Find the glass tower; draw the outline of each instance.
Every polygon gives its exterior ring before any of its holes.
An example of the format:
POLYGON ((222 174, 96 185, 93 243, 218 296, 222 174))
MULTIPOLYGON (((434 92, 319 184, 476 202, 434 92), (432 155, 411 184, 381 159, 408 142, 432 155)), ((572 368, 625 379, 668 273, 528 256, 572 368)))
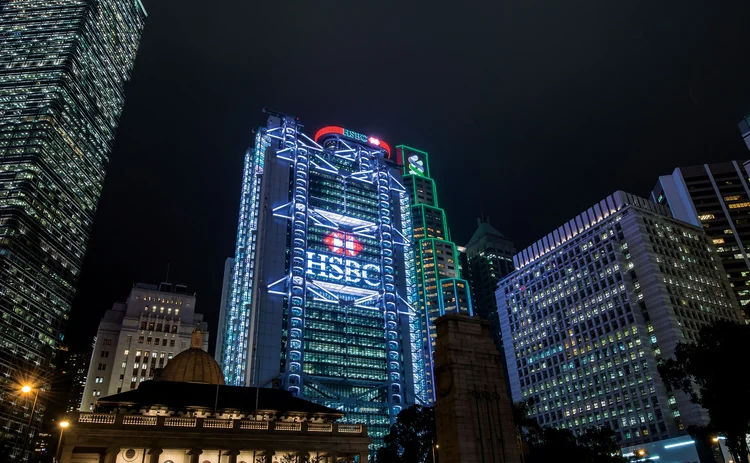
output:
POLYGON ((430 177, 427 153, 404 145, 396 146, 398 157, 404 161, 404 183, 411 198, 411 219, 413 226, 413 235, 409 239, 414 244, 416 293, 410 302, 419 316, 419 351, 423 357, 419 365, 425 372, 417 378, 423 383, 419 389, 425 392, 418 397, 426 403, 432 402, 435 397, 433 364, 432 360, 436 334, 434 323, 437 318, 448 313, 465 313, 473 316, 472 302, 469 285, 461 276, 459 264, 459 256, 456 245, 451 241, 444 210, 438 207, 437 191, 434 180, 430 177))
POLYGON ((407 295, 415 292, 404 262, 412 248, 406 238, 411 234, 408 195, 401 181, 401 170, 385 142, 339 127, 322 128, 312 139, 303 133, 296 118, 272 114, 266 126, 258 131, 255 146, 246 152, 230 305, 219 325, 225 327, 221 363, 228 384, 264 387, 277 384, 295 395, 346 412, 346 421, 367 424, 374 448, 379 445, 399 411, 414 400, 413 367, 413 342, 418 338, 411 333, 414 320, 407 295))
POLYGON ((118 121, 124 102, 124 84, 129 78, 147 13, 138 0, 1 0, 0 5, 0 337, 2 344, 0 351, 0 434, 4 441, 28 440, 28 428, 33 398, 18 395, 19 381, 32 382, 37 391, 42 388, 32 422, 38 423, 43 413, 44 384, 53 370, 53 354, 60 345, 83 260, 118 121))

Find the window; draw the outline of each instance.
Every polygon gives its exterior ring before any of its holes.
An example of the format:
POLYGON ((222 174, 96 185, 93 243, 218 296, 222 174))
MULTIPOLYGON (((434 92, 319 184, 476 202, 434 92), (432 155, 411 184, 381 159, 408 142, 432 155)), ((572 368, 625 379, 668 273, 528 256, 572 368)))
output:
POLYGON ((126 343, 129 345, 130 344, 132 340, 132 336, 128 335, 126 339, 126 343))
POLYGON ((746 207, 750 207, 750 202, 738 202, 740 203, 736 203, 730 204, 728 205, 729 209, 737 209, 746 207))
POLYGON ((735 201, 740 199, 740 196, 738 195, 732 195, 728 196, 724 196, 724 200, 727 201, 735 201))
MULTIPOLYGON (((716 215, 712 214, 703 214, 698 216, 699 220, 704 221, 702 220, 707 220, 714 219, 716 215)), ((731 204, 730 207, 731 209, 731 204)))
POLYGON ((129 355, 129 349, 125 349, 124 351, 124 355, 127 355, 125 356, 129 355))
POLYGON ((100 363, 98 365, 98 370, 101 371, 102 371, 106 370, 106 364, 100 363))
POLYGON ((160 339, 158 338, 154 338, 154 345, 156 346, 160 345, 160 339))
POLYGON ((104 345, 110 345, 112 344, 112 340, 110 339, 104 339, 103 344, 104 345))
POLYGON ((101 357, 104 358, 108 358, 109 352, 110 351, 102 351, 101 353, 101 357))
POLYGON ((170 347, 175 347, 175 340, 173 339, 171 340, 170 341, 170 347))
POLYGON ((146 344, 151 345, 152 341, 152 338, 150 337, 149 336, 146 340, 146 344))
POLYGON ((139 336, 138 340, 139 341, 137 342, 142 344, 144 342, 144 338, 143 336, 139 336))
POLYGON ((713 243, 716 244, 724 244, 725 242, 726 241, 722 238, 715 238, 717 239, 713 239, 713 243))

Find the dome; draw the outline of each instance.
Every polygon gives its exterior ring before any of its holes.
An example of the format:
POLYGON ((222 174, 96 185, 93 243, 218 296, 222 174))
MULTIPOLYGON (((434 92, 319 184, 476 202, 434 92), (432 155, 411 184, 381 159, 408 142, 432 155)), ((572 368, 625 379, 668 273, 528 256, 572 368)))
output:
POLYGON ((217 362, 206 352, 202 348, 202 333, 197 326, 191 336, 191 347, 177 355, 167 363, 162 372, 159 379, 166 381, 184 382, 225 385, 223 374, 217 362))

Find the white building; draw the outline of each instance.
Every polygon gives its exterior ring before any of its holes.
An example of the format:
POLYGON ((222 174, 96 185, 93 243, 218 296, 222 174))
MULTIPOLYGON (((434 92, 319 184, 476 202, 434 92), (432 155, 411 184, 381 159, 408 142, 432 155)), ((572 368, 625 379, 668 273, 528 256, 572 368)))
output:
POLYGON ((203 333, 203 349, 208 350, 207 328, 202 315, 195 313, 196 296, 187 294, 185 286, 162 283, 158 286, 138 283, 131 291, 125 303, 116 303, 105 314, 99 325, 80 411, 90 411, 99 397, 104 397, 136 388, 140 382, 153 378, 156 369, 164 367, 174 356, 190 347, 191 334, 197 325, 203 333))
MULTIPOLYGON (((234 269, 234 264, 235 260, 232 257, 225 260, 220 307, 220 312, 217 333, 224 333, 226 330, 230 311, 232 276, 234 269)), ((224 354, 224 340, 222 336, 218 336, 216 339, 215 353, 214 358, 220 365, 224 354)))

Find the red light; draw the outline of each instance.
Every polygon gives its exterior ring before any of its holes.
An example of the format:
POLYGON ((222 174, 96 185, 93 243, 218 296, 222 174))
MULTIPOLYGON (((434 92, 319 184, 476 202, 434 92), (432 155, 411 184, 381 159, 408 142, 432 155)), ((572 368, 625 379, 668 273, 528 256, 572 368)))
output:
POLYGON ((371 137, 368 139, 369 143, 370 143, 377 146, 380 146, 381 142, 377 138, 371 137))
POLYGON ((363 247, 360 242, 360 241, 350 234, 342 232, 332 232, 324 239, 324 243, 327 244, 330 250, 335 253, 351 257, 355 256, 360 253, 363 247))
POLYGON ((332 126, 327 126, 322 128, 316 133, 314 137, 314 141, 317 142, 319 138, 325 135, 330 134, 338 134, 343 135, 344 131, 344 127, 332 126))

